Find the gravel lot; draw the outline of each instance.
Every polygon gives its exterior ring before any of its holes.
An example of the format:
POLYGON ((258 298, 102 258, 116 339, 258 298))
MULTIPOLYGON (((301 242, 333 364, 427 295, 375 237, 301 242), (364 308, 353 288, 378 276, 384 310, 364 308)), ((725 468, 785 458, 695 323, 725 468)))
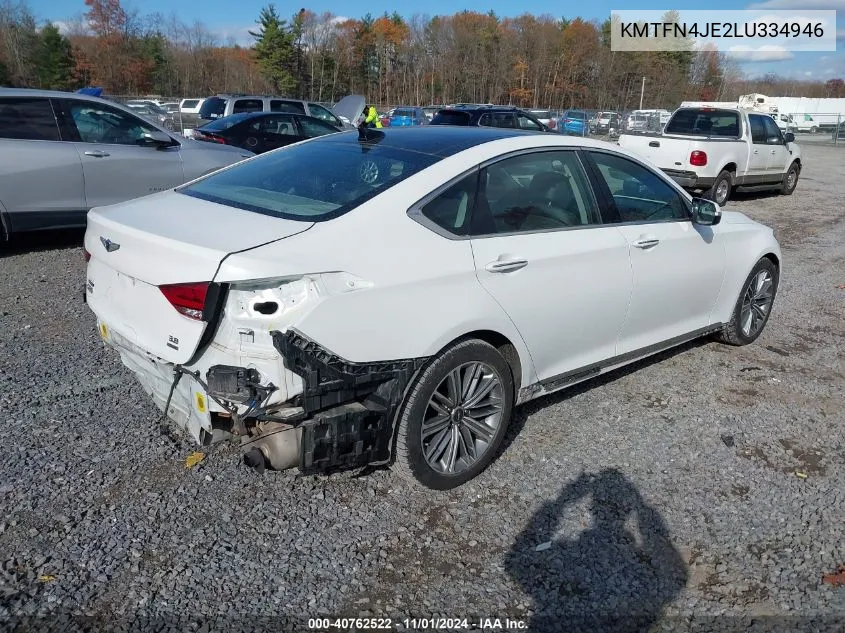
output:
POLYGON ((44 249, 31 239, 0 255, 0 398, 7 434, 0 467, 0 629, 76 628, 143 630, 308 630, 308 617, 369 616, 393 618, 394 628, 406 617, 512 618, 534 631, 845 630, 845 589, 821 580, 845 562, 845 406, 845 288, 845 148, 804 145, 806 168, 794 196, 742 195, 729 206, 775 227, 784 251, 784 271, 773 317, 761 338, 749 348, 730 348, 710 341, 693 344, 519 409, 503 454, 478 480, 447 494, 414 489, 387 470, 303 478, 294 471, 258 475, 241 465, 237 446, 214 446, 197 467, 184 466, 195 446, 172 431, 115 356, 97 338, 93 316, 82 302, 84 264, 78 234, 60 236, 44 249))

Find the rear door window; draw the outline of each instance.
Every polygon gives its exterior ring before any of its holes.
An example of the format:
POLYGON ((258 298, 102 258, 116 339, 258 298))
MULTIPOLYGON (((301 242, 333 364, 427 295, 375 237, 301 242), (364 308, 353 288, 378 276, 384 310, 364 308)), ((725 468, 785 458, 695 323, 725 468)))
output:
POLYGON ((495 112, 491 113, 485 113, 481 118, 478 125, 485 126, 503 128, 513 128, 517 127, 515 118, 513 114, 508 112, 495 112))
POLYGON ((0 100, 0 138, 26 140, 39 140, 56 141, 60 140, 59 131, 52 107, 48 99, 20 98, 6 98, 0 100))
POLYGON ((299 123, 304 135, 310 138, 335 133, 338 131, 335 127, 321 120, 311 117, 299 117, 299 123))
POLYGON ((260 99, 238 99, 234 102, 233 109, 233 113, 252 112, 258 112, 263 111, 263 101, 260 99))
POLYGON ((289 100, 270 100, 270 111, 275 112, 287 112, 305 114, 305 108, 302 102, 289 100))
POLYGON ((324 107, 314 103, 309 103, 310 115, 327 123, 334 126, 342 127, 342 122, 337 117, 324 107))
POLYGON ((471 116, 469 112, 449 111, 440 111, 432 118, 432 124, 445 125, 460 125, 465 126, 470 124, 471 116))

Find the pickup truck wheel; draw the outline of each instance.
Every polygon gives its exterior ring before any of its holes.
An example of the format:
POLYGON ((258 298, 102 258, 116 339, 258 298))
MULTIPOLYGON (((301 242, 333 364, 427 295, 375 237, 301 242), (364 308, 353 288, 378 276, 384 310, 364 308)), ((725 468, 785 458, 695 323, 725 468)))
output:
POLYGON ((811 134, 815 134, 818 132, 818 128, 814 126, 810 128, 809 131, 811 134))
POLYGON ((793 163, 785 174, 782 182, 781 191, 780 191, 782 195, 791 195, 795 190, 798 180, 800 169, 797 164, 793 163))
POLYGON ((445 490, 459 486, 478 475, 493 459, 504 437, 511 414, 514 398, 513 377, 508 363, 496 348, 480 340, 465 340, 442 352, 423 370, 406 397, 400 416, 396 441, 396 469, 400 475, 430 489, 445 490))
POLYGON ((743 285, 733 311, 731 319, 717 336, 720 341, 729 345, 740 346, 752 343, 762 332, 769 318, 779 284, 779 270, 769 258, 761 258, 749 274, 743 285))
POLYGON ((711 188, 705 192, 704 197, 714 201, 720 206, 724 206, 730 197, 732 186, 732 177, 730 172, 722 171, 718 175, 711 188))

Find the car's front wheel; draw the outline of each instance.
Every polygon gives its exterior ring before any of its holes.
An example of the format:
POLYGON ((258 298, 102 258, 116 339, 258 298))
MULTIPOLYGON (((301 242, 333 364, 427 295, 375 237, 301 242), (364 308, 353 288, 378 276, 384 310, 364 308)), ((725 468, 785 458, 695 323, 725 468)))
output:
POLYGON ((746 279, 736 303, 731 319, 718 335, 719 340, 727 344, 740 346, 752 343, 762 332, 769 318, 777 291, 779 282, 779 271, 776 265, 768 258, 761 258, 754 267, 746 279))
POLYGON ((445 350, 424 369, 407 396, 400 416, 396 441, 396 467, 401 474, 431 489, 446 490, 459 486, 478 475, 492 460, 504 437, 512 411, 514 384, 510 366, 496 348, 480 340, 464 340, 445 350))

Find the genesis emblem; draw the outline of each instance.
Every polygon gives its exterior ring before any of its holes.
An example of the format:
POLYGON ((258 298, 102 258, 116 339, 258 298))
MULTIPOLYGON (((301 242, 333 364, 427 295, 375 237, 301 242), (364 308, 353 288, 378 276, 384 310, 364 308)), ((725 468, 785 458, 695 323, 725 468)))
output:
POLYGON ((117 250, 120 248, 120 244, 112 241, 110 239, 100 236, 100 240, 104 246, 107 252, 112 252, 117 250))

